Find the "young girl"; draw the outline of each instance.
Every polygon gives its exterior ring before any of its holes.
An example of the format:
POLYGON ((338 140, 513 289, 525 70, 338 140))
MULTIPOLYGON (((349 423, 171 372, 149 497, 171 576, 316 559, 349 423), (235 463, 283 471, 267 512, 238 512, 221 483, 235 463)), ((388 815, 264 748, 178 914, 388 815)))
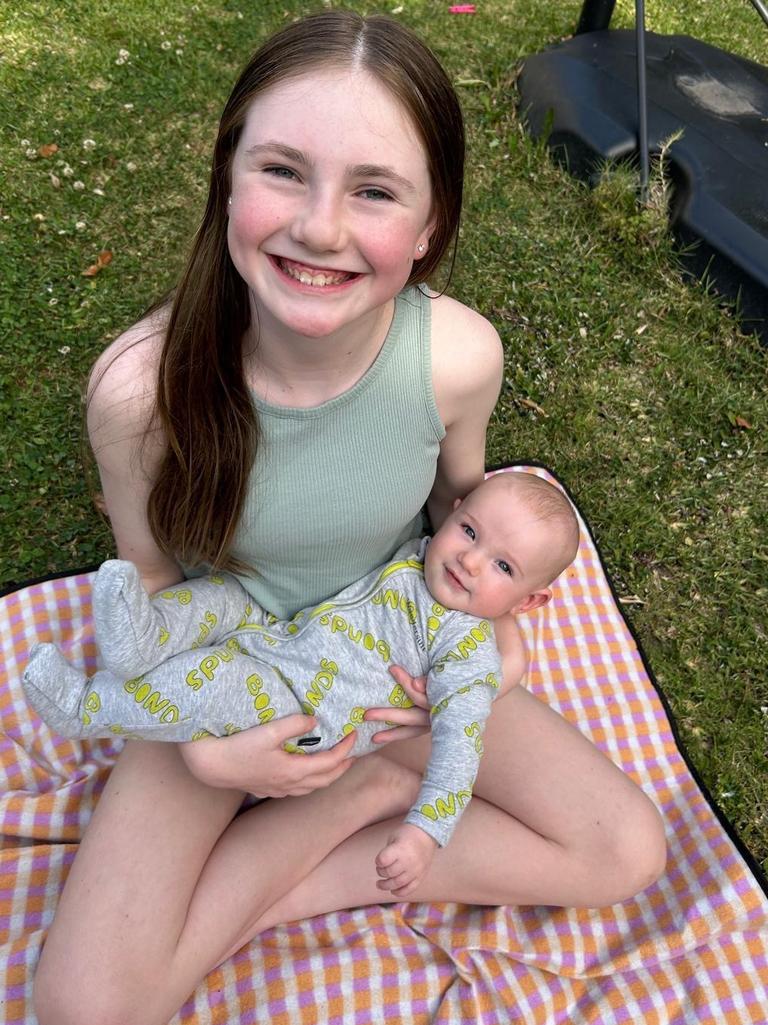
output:
MULTIPOLYGON (((463 131, 456 96, 435 58, 407 31, 390 20, 334 11, 293 24, 263 45, 240 77, 221 117, 206 211, 183 278, 173 297, 114 343, 95 367, 89 395, 89 430, 120 558, 134 562, 149 593, 167 588, 208 566, 234 571, 259 603, 283 619, 365 574, 421 529, 424 504, 435 527, 482 478, 486 424, 501 386, 502 356, 497 334, 483 318, 445 296, 432 298, 420 287, 437 268, 456 234, 461 198, 463 131)), ((299 757, 283 751, 284 740, 309 732, 313 718, 296 715, 229 737, 181 745, 128 742, 118 760, 75 859, 40 961, 34 1003, 40 1025, 165 1025, 207 972, 272 923, 396 898, 397 881, 373 864, 396 819, 413 804, 428 751, 426 711, 371 710, 366 717, 402 725, 382 734, 382 753, 352 762, 353 733, 331 750, 299 757), (236 815, 246 793, 276 798, 236 815)), ((449 846, 438 852, 412 900, 601 906, 627 897, 654 881, 664 864, 664 841, 657 812, 637 788, 572 728, 519 685, 526 661, 513 625, 497 621, 507 694, 495 702, 473 798, 449 846)))

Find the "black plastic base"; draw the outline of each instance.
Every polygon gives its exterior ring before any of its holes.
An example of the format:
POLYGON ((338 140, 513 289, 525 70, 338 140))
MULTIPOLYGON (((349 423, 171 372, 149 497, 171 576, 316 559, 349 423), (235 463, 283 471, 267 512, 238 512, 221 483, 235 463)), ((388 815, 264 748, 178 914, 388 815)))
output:
MULTIPOLYGON (((685 243, 697 243, 684 259, 691 272, 708 278, 719 293, 737 302, 745 330, 757 331, 768 344, 768 69, 687 36, 664 36, 646 33, 649 148, 654 152, 680 128, 684 135, 670 147, 669 154, 674 191, 671 226, 685 243)), ((638 124, 635 33, 627 29, 580 34, 551 50, 526 59, 520 76, 521 112, 534 138, 546 133, 549 147, 575 176, 594 181, 605 160, 638 160, 638 124)))

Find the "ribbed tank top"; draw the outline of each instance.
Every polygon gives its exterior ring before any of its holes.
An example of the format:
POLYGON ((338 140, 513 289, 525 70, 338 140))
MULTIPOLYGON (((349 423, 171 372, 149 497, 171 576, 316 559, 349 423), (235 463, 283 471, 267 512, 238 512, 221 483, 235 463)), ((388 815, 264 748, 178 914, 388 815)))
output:
POLYGON ((331 596, 390 558, 403 542, 424 532, 422 510, 434 482, 440 442, 446 434, 436 407, 432 382, 430 299, 417 288, 409 288, 397 296, 392 323, 378 356, 364 375, 348 391, 312 409, 275 406, 253 398, 261 426, 261 442, 250 478, 249 492, 235 539, 234 554, 256 568, 257 575, 238 577, 246 589, 266 610, 286 619, 303 607, 331 596))

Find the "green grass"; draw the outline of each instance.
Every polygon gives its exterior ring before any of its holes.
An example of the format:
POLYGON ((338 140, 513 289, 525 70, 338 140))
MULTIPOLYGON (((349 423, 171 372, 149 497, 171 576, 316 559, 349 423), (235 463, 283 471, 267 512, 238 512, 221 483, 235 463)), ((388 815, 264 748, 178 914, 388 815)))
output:
MULTIPOLYGON (((505 386, 489 432, 488 464, 528 458, 545 463, 570 487, 592 526, 623 605, 669 699, 693 763, 758 860, 768 869, 766 586, 768 576, 765 352, 703 287, 684 282, 667 231, 656 171, 654 207, 639 217, 634 206, 634 182, 627 171, 613 173, 593 192, 562 173, 523 132, 515 111, 517 62, 573 31, 581 5, 482 0, 476 16, 449 16, 446 2, 350 3, 358 11, 393 10, 431 41, 459 86, 469 126, 470 160, 460 251, 451 291, 490 317, 502 334, 507 357, 505 386)), ((0 123, 3 135, 0 151, 0 468, 5 485, 0 496, 0 585, 97 562, 111 553, 109 534, 92 507, 80 459, 81 389, 88 366, 108 341, 172 283, 202 207, 215 122, 235 72, 258 42, 286 19, 320 6, 293 0, 257 3, 105 0, 98 4, 0 3, 0 123), (114 253, 113 261, 93 279, 81 275, 103 249, 114 253), (60 150, 48 158, 24 155, 54 141, 60 150)), ((655 0, 647 5, 650 30, 691 34, 768 64, 768 31, 747 1, 718 5, 703 0, 655 0)), ((631 25, 633 4, 620 0, 614 24, 631 25)))

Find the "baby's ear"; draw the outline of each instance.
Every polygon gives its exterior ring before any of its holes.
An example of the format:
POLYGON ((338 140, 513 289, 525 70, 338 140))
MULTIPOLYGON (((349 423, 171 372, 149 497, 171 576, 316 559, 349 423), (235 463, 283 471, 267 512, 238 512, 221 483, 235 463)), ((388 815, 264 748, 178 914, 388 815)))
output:
POLYGON ((454 511, 461 505, 462 501, 463 500, 457 497, 454 501, 452 508, 452 511, 454 511))
POLYGON ((550 588, 543 588, 531 593, 517 605, 512 611, 517 614, 529 612, 546 604, 552 599, 552 592, 550 588))

